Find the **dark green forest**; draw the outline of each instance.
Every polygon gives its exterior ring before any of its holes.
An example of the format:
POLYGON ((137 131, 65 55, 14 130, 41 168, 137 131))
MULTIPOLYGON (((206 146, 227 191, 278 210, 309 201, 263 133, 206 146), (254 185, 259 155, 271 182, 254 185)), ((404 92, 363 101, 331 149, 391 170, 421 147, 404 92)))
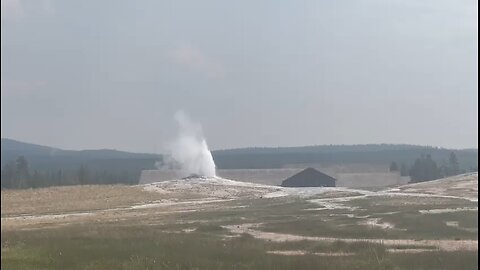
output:
MULTIPOLYGON (((250 169, 281 168, 289 165, 314 163, 323 165, 360 163, 384 166, 403 175, 410 176, 414 182, 430 180, 460 173, 478 170, 478 149, 455 150, 425 146, 384 144, 373 144, 369 145, 333 145, 294 147, 266 148, 248 148, 211 151, 218 169, 250 169)), ((155 162, 162 162, 162 156, 157 154, 132 153, 113 150, 88 150, 78 151, 66 150, 15 141, 7 139, 1 139, 1 188, 32 188, 59 185, 98 184, 137 184, 142 170, 147 169, 155 169, 155 162)))

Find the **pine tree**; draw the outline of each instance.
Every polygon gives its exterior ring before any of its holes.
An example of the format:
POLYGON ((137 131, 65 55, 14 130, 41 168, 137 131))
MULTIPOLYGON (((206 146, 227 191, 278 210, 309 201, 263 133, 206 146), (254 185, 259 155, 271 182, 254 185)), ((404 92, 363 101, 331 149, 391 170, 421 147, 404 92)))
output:
POLYGON ((2 188, 13 188, 14 186, 14 181, 16 172, 15 169, 15 165, 13 161, 10 161, 5 164, 3 169, 2 172, 1 180, 2 184, 2 188))
POLYGON ((16 159, 15 164, 15 175, 14 179, 15 181, 14 186, 18 188, 24 188, 28 187, 30 174, 29 176, 29 174, 28 163, 24 156, 20 156, 16 159))
POLYGON ((396 162, 392 162, 390 165, 390 169, 389 167, 390 172, 397 172, 398 170, 398 166, 396 162))
POLYGON ((432 159, 431 155, 425 155, 427 156, 422 155, 420 159, 419 157, 415 162, 410 171, 410 175, 411 177, 413 182, 429 181, 430 180, 438 179, 439 175, 440 175, 438 166, 437 166, 436 162, 432 159))
POLYGON ((81 185, 85 185, 89 183, 89 173, 88 168, 84 165, 82 164, 78 170, 77 172, 78 182, 81 185))
POLYGON ((402 176, 408 176, 408 171, 406 165, 402 163, 401 165, 400 174, 402 176))
POLYGON ((456 156, 454 152, 452 152, 450 153, 449 162, 449 176, 454 175, 456 175, 460 173, 460 170, 458 161, 456 156))

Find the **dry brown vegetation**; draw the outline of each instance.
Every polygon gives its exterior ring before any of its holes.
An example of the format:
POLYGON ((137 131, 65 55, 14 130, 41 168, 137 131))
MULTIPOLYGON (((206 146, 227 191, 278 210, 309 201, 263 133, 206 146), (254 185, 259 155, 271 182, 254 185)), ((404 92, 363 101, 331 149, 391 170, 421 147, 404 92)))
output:
POLYGON ((137 204, 141 204, 172 197, 171 195, 145 191, 143 187, 137 186, 113 185, 90 185, 86 186, 70 186, 20 190, 1 190, 1 213, 2 217, 16 215, 49 214, 96 210, 109 209, 122 207, 126 207, 137 204))

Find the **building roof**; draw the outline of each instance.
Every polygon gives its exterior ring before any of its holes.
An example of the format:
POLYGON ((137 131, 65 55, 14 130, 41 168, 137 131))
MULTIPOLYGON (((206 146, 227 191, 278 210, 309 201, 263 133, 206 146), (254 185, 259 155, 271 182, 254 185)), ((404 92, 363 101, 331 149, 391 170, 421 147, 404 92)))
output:
POLYGON ((310 185, 305 185, 305 182, 311 182, 311 187, 312 186, 317 186, 318 182, 323 182, 325 181, 330 182, 334 182, 337 180, 336 179, 332 177, 313 168, 310 168, 310 167, 286 179, 282 182, 282 186, 289 186, 296 185, 296 183, 300 184, 302 186, 310 186, 310 185))
POLYGON ((320 177, 328 179, 335 180, 336 182, 336 179, 332 177, 331 176, 319 171, 316 169, 309 167, 286 179, 287 180, 291 178, 295 178, 299 176, 307 175, 314 174, 312 175, 317 175, 320 177))

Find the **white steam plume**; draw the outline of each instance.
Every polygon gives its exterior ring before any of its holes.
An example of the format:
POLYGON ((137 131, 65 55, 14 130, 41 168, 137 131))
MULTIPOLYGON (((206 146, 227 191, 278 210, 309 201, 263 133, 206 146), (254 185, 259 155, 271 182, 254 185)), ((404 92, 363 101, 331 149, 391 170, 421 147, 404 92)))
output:
POLYGON ((176 111, 175 118, 179 128, 179 132, 177 137, 173 142, 168 145, 168 155, 163 158, 162 164, 156 164, 161 169, 175 169, 179 172, 179 176, 184 177, 192 175, 211 177, 215 177, 215 164, 211 153, 209 150, 200 125, 191 121, 189 117, 182 111, 176 111))

